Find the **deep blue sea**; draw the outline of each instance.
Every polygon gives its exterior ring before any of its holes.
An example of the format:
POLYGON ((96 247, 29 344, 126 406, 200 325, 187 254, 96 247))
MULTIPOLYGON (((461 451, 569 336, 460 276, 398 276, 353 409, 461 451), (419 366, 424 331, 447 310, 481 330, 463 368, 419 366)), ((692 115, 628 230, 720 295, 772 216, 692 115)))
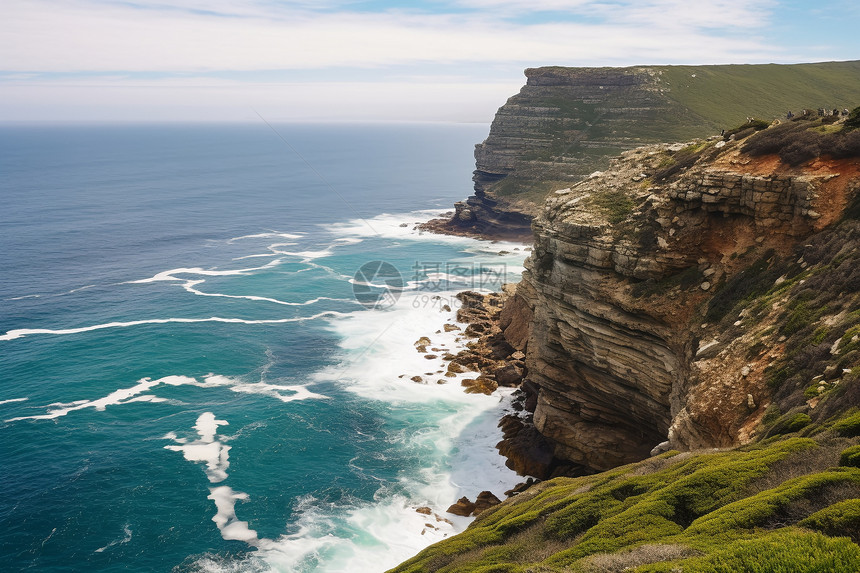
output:
POLYGON ((441 325, 455 320, 454 291, 498 288, 503 281, 517 281, 525 253, 521 246, 420 233, 413 226, 470 194, 473 145, 486 137, 487 125, 267 125, 0 126, 0 565, 3 571, 383 571, 469 524, 443 511, 457 498, 489 489, 498 495, 520 480, 506 469, 492 446, 501 438, 496 424, 510 397, 464 395, 457 378, 444 378, 442 355, 466 343, 441 325), (427 359, 413 344, 428 335, 437 358, 427 359), (425 506, 448 521, 414 511, 425 506))

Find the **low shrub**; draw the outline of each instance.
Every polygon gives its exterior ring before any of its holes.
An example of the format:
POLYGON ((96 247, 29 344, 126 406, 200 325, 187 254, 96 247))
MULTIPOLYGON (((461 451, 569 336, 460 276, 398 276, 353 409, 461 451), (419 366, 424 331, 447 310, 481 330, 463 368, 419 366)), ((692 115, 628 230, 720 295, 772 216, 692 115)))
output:
POLYGON ((860 128, 860 105, 852 110, 849 114, 849 116, 844 125, 844 129, 851 130, 860 128))
POLYGON ((786 144, 778 150, 778 154, 781 160, 785 163, 791 166, 797 166, 818 157, 822 154, 822 142, 826 137, 811 131, 805 131, 796 134, 790 142, 782 142, 786 144))
POLYGON ((741 149, 742 152, 753 156, 758 156, 778 153, 782 149, 792 142, 798 133, 802 133, 810 127, 809 122, 790 122, 777 125, 756 134, 745 142, 741 149))
POLYGON ((848 536, 856 543, 860 543, 860 499, 856 498, 836 503, 813 514, 799 522, 800 526, 818 531, 831 536, 848 536))
POLYGON ((795 528, 788 528, 753 539, 736 541, 707 556, 683 561, 681 568, 650 568, 646 566, 639 568, 637 572, 675 571, 680 570, 701 573, 853 573, 860 570, 860 547, 845 538, 830 538, 818 533, 805 532, 795 528))
POLYGON ((793 414, 788 414, 779 419, 767 433, 768 436, 773 436, 797 432, 807 426, 811 423, 811 419, 809 415, 804 413, 797 413, 793 414))
POLYGON ((860 156, 860 131, 851 131, 846 133, 840 133, 827 137, 823 139, 824 146, 822 153, 829 155, 835 159, 851 158, 860 156))
POLYGON ((738 126, 723 132, 723 139, 727 141, 734 135, 736 140, 740 140, 752 134, 752 133, 766 129, 770 126, 769 122, 762 120, 754 119, 738 126))
POLYGON ((707 322, 716 322, 726 316, 739 302, 752 299, 766 292, 772 287, 774 282, 780 275, 780 271, 776 269, 770 270, 771 261, 775 251, 769 250, 748 268, 729 279, 710 301, 705 317, 707 322))
POLYGON ((847 437, 853 437, 860 436, 860 411, 857 411, 842 418, 832 426, 832 430, 839 435, 847 437))
POLYGON ((855 467, 860 468, 860 445, 856 445, 846 449, 841 452, 839 465, 845 467, 855 467))
MULTIPOLYGON (((793 166, 800 165, 819 156, 828 156, 837 159, 860 157, 860 131, 856 131, 852 128, 835 131, 831 128, 824 129, 825 120, 790 122, 774 126, 748 139, 741 148, 741 152, 754 156, 777 154, 784 163, 793 166)), ((831 121, 834 116, 829 116, 831 121)))

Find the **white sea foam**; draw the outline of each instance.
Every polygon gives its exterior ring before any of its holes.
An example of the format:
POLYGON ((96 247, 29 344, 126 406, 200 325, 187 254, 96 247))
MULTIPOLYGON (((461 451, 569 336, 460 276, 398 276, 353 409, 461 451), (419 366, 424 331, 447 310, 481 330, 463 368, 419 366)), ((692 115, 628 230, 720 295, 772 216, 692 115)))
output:
POLYGON ((185 290, 191 293, 199 296, 228 298, 233 299, 240 299, 263 302, 268 302, 281 305, 292 306, 305 306, 315 304, 323 300, 341 302, 350 302, 358 304, 354 299, 347 299, 326 297, 322 296, 300 302, 291 302, 273 298, 254 295, 233 295, 221 293, 211 293, 203 292, 195 288, 199 284, 205 282, 204 280, 194 280, 185 282, 182 286, 185 290))
POLYGON ((324 226, 330 233, 343 238, 361 238, 376 237, 392 239, 405 239, 426 241, 429 237, 433 242, 464 246, 465 251, 486 254, 497 254, 502 251, 512 252, 516 249, 523 249, 525 244, 509 241, 487 241, 469 237, 433 233, 415 228, 420 224, 444 215, 440 210, 421 210, 405 213, 384 213, 368 219, 356 219, 324 226))
POLYGON ((416 512, 417 507, 402 496, 393 496, 386 501, 362 504, 342 515, 324 506, 320 507, 310 495, 301 501, 297 510, 300 515, 297 522, 298 531, 262 545, 257 555, 277 571, 290 571, 323 570, 329 572, 378 572, 386 570, 409 558, 425 546, 459 532, 469 520, 449 519, 437 513, 426 515, 416 512))
MULTIPOLYGON (((415 230, 414 226, 441 215, 440 210, 422 210, 405 213, 384 213, 368 219, 356 219, 323 226, 330 232, 336 235, 365 238, 370 237, 392 238, 396 239, 403 238, 416 237, 424 233, 423 231, 415 230)), ((455 242, 464 243, 475 240, 462 237, 439 235, 434 235, 434 241, 443 242, 455 242)))
MULTIPOLYGON (((440 459, 415 475, 404 475, 401 482, 409 491, 408 495, 388 493, 384 488, 377 493, 373 502, 354 501, 351 508, 321 503, 310 495, 300 499, 294 510, 297 531, 274 540, 261 540, 256 556, 277 571, 298 572, 312 569, 336 572, 380 572, 403 562, 428 545, 460 532, 470 523, 472 519, 446 514, 445 509, 458 498, 465 495, 473 499, 483 490, 489 490, 502 497, 504 492, 523 479, 506 468, 493 445, 501 438, 497 422, 508 402, 507 391, 502 397, 480 399, 478 404, 463 404, 455 414, 440 419, 437 427, 418 434, 412 429, 406 429, 399 438, 424 451, 430 446, 438 448, 440 459), (429 508, 430 514, 416 512, 419 507, 429 508)), ((434 402, 427 402, 427 408, 434 408, 434 402)))
POLYGON ((214 500, 217 510, 216 515, 212 518, 225 540, 236 540, 243 541, 253 546, 260 546, 261 542, 256 532, 249 528, 248 522, 239 520, 236 515, 235 508, 236 501, 249 499, 245 492, 237 492, 228 486, 211 487, 208 499, 214 500))
POLYGON ((210 483, 217 483, 226 479, 229 466, 229 453, 230 447, 215 439, 218 427, 229 423, 224 420, 218 420, 212 412, 205 412, 198 417, 194 427, 198 434, 198 439, 193 441, 181 440, 171 436, 179 445, 167 445, 164 449, 181 452, 186 460, 193 462, 204 462, 206 466, 205 472, 210 483))
POLYGON ((269 253, 264 253, 254 254, 237 257, 232 258, 231 261, 236 261, 254 258, 260 258, 273 257, 279 254, 271 252, 269 253))
POLYGON ((332 247, 316 250, 296 251, 298 252, 289 251, 275 250, 274 252, 279 255, 291 256, 300 258, 302 262, 308 262, 316 259, 328 257, 333 254, 332 247))
POLYGON ((394 306, 385 310, 356 311, 329 323, 328 327, 337 334, 344 358, 342 363, 322 370, 314 375, 315 380, 339 380, 346 389, 368 398, 387 401, 420 402, 427 400, 445 399, 457 403, 474 404, 482 398, 463 393, 460 383, 463 378, 476 377, 476 373, 460 374, 453 378, 443 376, 448 364, 443 358, 443 354, 457 352, 465 346, 461 331, 445 332, 442 326, 446 323, 456 324, 456 310, 459 303, 452 292, 413 292, 400 297, 394 306), (426 354, 417 352, 414 343, 423 335, 430 339, 426 354), (422 376, 424 384, 416 383, 409 379, 416 375, 422 376), (428 354, 436 357, 428 360, 428 354), (446 384, 437 384, 441 379, 446 384))
POLYGON ((12 301, 16 300, 20 300, 32 298, 39 298, 46 297, 48 298, 64 296, 70 294, 72 294, 92 288, 96 287, 98 285, 90 284, 63 292, 59 293, 49 294, 36 294, 24 295, 10 298, 6 299, 12 301))
POLYGON ((328 399, 328 397, 323 395, 312 392, 303 386, 297 385, 279 385, 260 382, 254 383, 238 384, 231 387, 231 390, 238 393, 259 394, 269 396, 277 399, 285 403, 295 401, 310 399, 328 399))
POLYGON ((345 245, 356 244, 363 242, 363 239, 355 237, 342 237, 334 240, 334 243, 339 244, 345 245))
MULTIPOLYGON (((377 493, 377 503, 359 503, 344 516, 317 508, 299 517, 300 532, 280 538, 257 555, 280 571, 302 571, 323 554, 325 571, 379 572, 404 561, 428 545, 463 530, 471 520, 445 513, 446 508, 462 495, 473 499, 486 489, 503 499, 504 492, 525 479, 506 468, 494 445, 502 438, 497 423, 510 402, 511 389, 501 389, 491 396, 464 394, 460 381, 477 373, 461 374, 452 379, 442 376, 447 364, 440 356, 446 352, 455 353, 463 347, 462 332, 445 332, 441 325, 455 322, 456 302, 450 293, 431 293, 431 305, 416 304, 413 297, 404 297, 390 310, 357 312, 347 318, 329 324, 339 336, 345 364, 318 372, 316 379, 339 381, 346 389, 371 399, 401 406, 407 417, 418 406, 431 417, 435 411, 440 418, 419 432, 411 427, 388 438, 411 450, 438 453, 413 475, 403 475, 401 484, 410 492, 406 496, 377 493), (431 338, 426 350, 439 357, 429 360, 413 346, 421 335, 431 338), (429 506, 432 515, 417 514, 416 507, 429 506), (409 378, 420 374, 426 383, 415 383, 409 378), (440 309, 446 302, 452 310, 440 309), (343 533, 343 529, 362 533, 343 533)), ((399 415, 396 407, 391 414, 399 415)))
MULTIPOLYGON (((229 423, 225 420, 220 420, 211 412, 204 412, 197 418, 194 428, 198 436, 195 440, 177 437, 175 432, 168 433, 164 438, 174 441, 176 445, 166 445, 165 449, 182 453, 184 458, 191 462, 205 464, 205 473, 210 483, 220 483, 228 478, 230 446, 223 443, 227 438, 218 435, 218 428, 229 423)), ((224 485, 210 488, 210 494, 207 498, 214 501, 217 513, 212 517, 224 540, 236 540, 243 541, 253 546, 262 546, 264 542, 271 544, 268 540, 260 540, 256 532, 250 528, 248 522, 239 520, 236 514, 235 507, 236 501, 248 499, 248 495, 243 492, 234 491, 231 487, 224 485)), ((226 384, 230 379, 213 375, 207 378, 207 383, 217 385, 226 384)))
POLYGON ((156 380, 152 380, 148 378, 143 378, 136 385, 129 388, 118 389, 104 397, 94 400, 89 400, 81 401, 71 404, 52 404, 47 407, 60 406, 54 409, 49 409, 47 413, 42 415, 26 416, 9 419, 5 422, 11 422, 29 419, 37 420, 44 419, 54 419, 68 414, 71 412, 88 408, 92 408, 98 411, 104 411, 107 406, 113 405, 117 405, 131 402, 134 397, 145 392, 162 383, 162 379, 156 380))
POLYGON ((0 400, 0 405, 11 403, 21 402, 29 400, 29 398, 25 397, 23 398, 17 398, 2 400, 0 400))
POLYGON ((16 417, 4 421, 12 422, 30 419, 34 420, 53 419, 65 416, 72 412, 89 408, 102 412, 109 406, 140 402, 182 404, 151 393, 160 385, 177 386, 193 386, 203 388, 226 387, 235 392, 265 395, 286 402, 309 399, 326 399, 326 396, 312 392, 303 386, 269 384, 264 382, 248 383, 241 380, 209 373, 201 382, 192 377, 173 375, 156 379, 144 378, 132 387, 119 389, 101 398, 93 400, 80 400, 68 403, 54 402, 43 407, 48 411, 44 414, 16 417))
POLYGON ((232 243, 240 240, 260 238, 276 238, 295 239, 299 239, 303 237, 305 233, 286 233, 275 231, 268 231, 270 232, 263 233, 244 235, 239 237, 235 237, 228 240, 227 243, 232 243))
POLYGON ((152 324, 185 323, 204 323, 209 322, 256 325, 269 324, 282 324, 296 322, 303 322, 326 317, 340 317, 346 314, 336 311, 324 311, 311 316, 290 318, 250 320, 234 318, 217 317, 201 318, 181 318, 151 319, 123 322, 113 322, 75 328, 63 329, 17 329, 11 330, 0 336, 0 341, 15 339, 36 334, 68 335, 112 328, 124 328, 152 324))
POLYGON ((172 269, 160 272, 151 277, 127 282, 126 284, 143 284, 157 282, 180 280, 184 280, 175 275, 223 276, 247 275, 252 272, 256 271, 269 269, 277 266, 282 262, 279 258, 261 266, 241 269, 220 270, 210 269, 204 269, 197 267, 184 267, 172 269))
MULTIPOLYGON (((436 452, 425 456, 424 467, 401 477, 397 494, 384 485, 370 501, 353 500, 351 504, 334 507, 306 495, 294 510, 294 531, 275 540, 258 539, 250 526, 235 516, 235 501, 246 498, 231 489, 222 490, 219 511, 223 524, 236 523, 236 536, 260 549, 248 561, 248 567, 260 567, 260 559, 273 570, 294 572, 307 570, 379 572, 402 562, 426 546, 463 530, 472 520, 447 514, 444 510, 460 496, 474 497, 488 489, 500 497, 523 478, 506 468, 494 446, 502 437, 496 424, 510 401, 510 390, 503 389, 490 396, 465 394, 459 382, 478 373, 460 374, 453 378, 443 376, 448 363, 441 356, 463 349, 462 331, 445 332, 444 323, 455 323, 459 302, 452 291, 442 292, 424 291, 429 283, 451 279, 451 287, 476 288, 470 278, 444 273, 424 281, 411 281, 391 309, 351 312, 327 324, 338 337, 343 362, 316 373, 312 380, 338 383, 345 389, 369 399, 384 402, 391 416, 409 419, 418 412, 428 421, 418 430, 407 423, 402 431, 386 438, 411 451, 436 452), (437 355, 430 360, 413 346, 420 336, 429 336, 428 354, 437 355), (430 507, 430 516, 415 511, 418 507, 430 507), (421 375, 423 384, 409 380, 413 375, 421 375)), ((521 265, 523 253, 498 256, 505 244, 482 250, 478 241, 456 237, 449 240, 473 249, 474 261, 484 263, 487 268, 510 271, 510 264, 521 265)), ((375 225, 380 231, 403 237, 418 235, 409 228, 399 227, 403 219, 392 217, 386 225, 375 225)), ((335 231, 351 239, 350 232, 374 236, 361 222, 354 222, 357 228, 335 227, 335 231)), ((207 563, 214 570, 234 569, 222 563, 207 563)), ((328 268, 341 279, 356 282, 328 268)))

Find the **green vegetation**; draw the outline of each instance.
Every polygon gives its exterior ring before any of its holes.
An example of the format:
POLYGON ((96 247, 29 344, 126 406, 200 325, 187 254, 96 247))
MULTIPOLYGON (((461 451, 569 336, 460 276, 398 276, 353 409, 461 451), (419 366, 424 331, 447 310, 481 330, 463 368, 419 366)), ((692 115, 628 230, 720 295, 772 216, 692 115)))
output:
POLYGON ((851 413, 843 417, 832 426, 833 431, 842 436, 851 437, 855 437, 860 436, 860 411, 851 413))
POLYGON ((769 250, 745 270, 735 275, 719 289, 710 301, 705 316, 707 322, 714 322, 720 320, 737 307, 746 308, 751 301, 771 289, 782 270, 771 264, 774 260, 774 251, 769 250))
POLYGON ((827 431, 815 438, 777 438, 736 450, 692 455, 673 452, 593 476, 555 479, 538 485, 480 516, 464 533, 430 547, 392 571, 403 572, 504 572, 619 571, 626 567, 636 571, 765 571, 854 573, 860 566, 860 548, 843 536, 856 535, 859 511, 860 469, 836 466, 842 439, 827 431))
POLYGON ((742 147, 742 152, 755 156, 770 154, 778 154, 781 160, 788 165, 797 166, 820 156, 829 156, 835 159, 841 159, 860 156, 860 131, 844 130, 838 126, 830 125, 835 118, 831 115, 820 119, 800 116, 791 121, 776 125, 748 139, 742 147))
POLYGON ((848 533, 855 543, 860 543, 860 497, 833 504, 811 515, 807 518, 799 522, 800 526, 821 532, 831 536, 836 536, 848 533))
POLYGON ((597 208, 601 211, 606 214, 608 221, 614 224, 625 220, 632 211, 636 205, 632 199, 623 191, 607 191, 600 193, 591 195, 587 200, 586 204, 597 208))
POLYGON ((768 435, 777 435, 793 433, 802 429, 809 425, 812 421, 809 415, 804 413, 795 413, 793 414, 788 414, 780 418, 774 423, 769 432, 768 435))
POLYGON ((687 108, 694 114, 712 121, 717 129, 737 124, 748 116, 768 121, 784 117, 790 109, 798 116, 802 108, 854 108, 860 98, 860 61, 789 65, 767 64, 763 65, 672 66, 661 67, 663 83, 669 88, 668 97, 687 108))
POLYGON ((770 127, 771 123, 767 121, 755 119, 749 121, 734 128, 727 130, 723 133, 723 139, 727 141, 733 136, 737 140, 743 139, 756 132, 770 127))
POLYGON ((654 181, 659 182, 663 182, 669 179, 673 176, 687 169, 693 165, 702 157, 703 153, 709 146, 709 142, 705 142, 697 145, 696 144, 687 146, 674 154, 663 163, 653 177, 654 181))
POLYGON ((770 326, 758 332, 747 353, 748 360, 756 360, 765 350, 779 344, 779 351, 765 370, 765 378, 778 399, 763 421, 771 434, 794 431, 775 406, 781 402, 781 412, 798 413, 795 408, 806 400, 819 398, 823 407, 809 412, 813 423, 822 423, 826 417, 845 411, 860 400, 860 264, 860 225, 856 220, 846 219, 834 228, 810 238, 792 255, 782 258, 771 252, 764 253, 745 270, 719 285, 703 313, 707 322, 719 324, 721 329, 729 332, 740 318, 745 329, 763 321, 770 326))
POLYGON ((860 128, 860 107, 855 107, 850 113, 848 118, 845 123, 845 129, 855 129, 860 128))
POLYGON ((840 466, 855 467, 860 468, 860 444, 846 449, 840 454, 840 466))

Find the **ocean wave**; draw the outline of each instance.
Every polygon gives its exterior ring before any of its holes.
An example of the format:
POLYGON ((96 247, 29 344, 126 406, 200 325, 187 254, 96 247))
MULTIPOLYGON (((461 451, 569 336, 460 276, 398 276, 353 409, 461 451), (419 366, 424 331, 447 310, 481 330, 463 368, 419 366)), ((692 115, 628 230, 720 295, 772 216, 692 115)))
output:
MULTIPOLYGON (((118 389, 103 397, 93 400, 79 400, 67 403, 57 402, 42 406, 47 412, 43 414, 15 417, 4 421, 8 423, 25 420, 40 420, 55 419, 67 415, 72 412, 90 408, 96 411, 104 411, 106 407, 139 402, 164 403, 174 404, 178 402, 150 393, 160 386, 193 386, 201 388, 225 387, 236 393, 260 394, 286 402, 311 399, 327 399, 328 397, 313 392, 301 385, 286 385, 270 384, 265 382, 247 383, 242 380, 209 373, 202 382, 192 377, 177 375, 168 376, 153 380, 149 378, 140 379, 134 386, 118 389)), ((206 426, 208 436, 210 427, 206 426)))
POLYGON ((129 281, 123 284, 143 284, 156 282, 185 280, 174 275, 185 274, 207 276, 224 276, 245 275, 255 271, 270 269, 277 266, 282 262, 279 258, 262 266, 242 269, 217 270, 213 269, 204 269, 197 267, 184 267, 172 269, 160 272, 153 276, 148 278, 129 281))
POLYGON ((180 318, 150 319, 122 322, 118 321, 82 327, 63 329, 16 329, 8 331, 0 336, 0 341, 14 340, 19 338, 36 334, 63 335, 77 334, 111 328, 125 328, 143 325, 179 323, 186 324, 214 322, 219 323, 258 325, 269 324, 280 324, 309 321, 327 317, 339 317, 346 316, 346 313, 335 311, 324 311, 311 316, 290 318, 249 320, 245 319, 217 317, 199 318, 180 318))
POLYGON ((269 232, 245 235, 228 239, 226 242, 229 244, 241 240, 261 238, 274 238, 297 239, 301 239, 306 233, 288 233, 276 231, 269 231, 269 232))

